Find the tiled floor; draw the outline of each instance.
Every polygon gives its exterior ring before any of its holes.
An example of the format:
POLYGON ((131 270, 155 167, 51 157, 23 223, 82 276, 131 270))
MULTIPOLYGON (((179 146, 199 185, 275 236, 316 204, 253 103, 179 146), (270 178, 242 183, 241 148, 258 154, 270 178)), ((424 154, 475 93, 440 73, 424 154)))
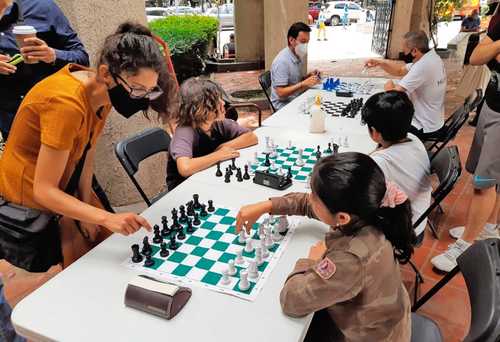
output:
MULTIPOLYGON (((425 278, 421 293, 423 293, 433 286, 442 276, 433 270, 430 261, 433 256, 447 248, 452 241, 447 232, 450 228, 464 223, 472 191, 470 182, 471 176, 464 171, 460 180, 455 188, 443 204, 445 214, 440 218, 439 231, 440 239, 436 240, 427 232, 424 243, 416 252, 413 259, 425 278)), ((460 341, 466 335, 470 320, 470 309, 468 296, 463 277, 459 275, 419 310, 421 314, 427 315, 437 321, 447 342, 460 341)), ((242 72, 212 75, 214 79, 220 83, 229 92, 246 89, 259 89, 257 78, 261 71, 242 72)), ((310 67, 317 67, 339 76, 353 76, 361 74, 362 66, 362 61, 358 60, 342 61, 344 62, 318 64, 310 67)), ((474 132, 473 128, 466 125, 452 143, 458 145, 462 162, 464 165, 474 132)), ((43 282, 44 278, 36 277, 26 277, 26 282, 20 281, 8 295, 10 302, 15 303, 25 295, 29 284, 43 282)), ((449 114, 458 103, 452 92, 456 87, 459 77, 456 72, 451 71, 448 78, 447 110, 449 114)), ((411 293, 414 274, 405 265, 402 270, 406 285, 411 293)), ((381 72, 372 72, 367 76, 378 77, 385 76, 381 72)), ((249 113, 241 113, 242 118, 251 118, 255 114, 249 113)), ((0 261, 0 273, 5 272, 5 267, 0 261)), ((270 112, 266 111, 263 116, 269 116, 270 112)))

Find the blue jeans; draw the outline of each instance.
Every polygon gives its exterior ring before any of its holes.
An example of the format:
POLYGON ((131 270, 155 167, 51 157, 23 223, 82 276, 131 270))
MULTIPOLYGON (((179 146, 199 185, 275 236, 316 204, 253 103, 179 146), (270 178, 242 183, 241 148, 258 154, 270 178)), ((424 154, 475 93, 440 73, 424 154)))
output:
POLYGON ((0 341, 11 342, 26 342, 26 339, 17 335, 12 325, 11 320, 11 313, 12 311, 4 296, 3 285, 0 280, 0 341))

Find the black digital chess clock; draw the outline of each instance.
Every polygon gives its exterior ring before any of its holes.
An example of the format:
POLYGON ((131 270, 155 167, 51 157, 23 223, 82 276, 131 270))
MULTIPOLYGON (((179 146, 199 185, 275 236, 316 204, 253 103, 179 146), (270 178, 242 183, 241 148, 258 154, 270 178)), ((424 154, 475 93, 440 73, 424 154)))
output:
POLYGON ((256 171, 253 180, 254 183, 268 187, 278 190, 284 190, 288 188, 292 185, 292 181, 289 177, 268 173, 269 172, 256 171))

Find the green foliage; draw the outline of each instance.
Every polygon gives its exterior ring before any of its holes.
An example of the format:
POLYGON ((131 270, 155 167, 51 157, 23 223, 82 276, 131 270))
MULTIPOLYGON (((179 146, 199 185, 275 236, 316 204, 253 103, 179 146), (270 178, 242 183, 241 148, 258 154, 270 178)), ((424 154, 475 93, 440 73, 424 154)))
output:
POLYGON ((440 21, 448 21, 452 20, 453 16, 453 13, 454 9, 458 9, 462 7, 465 1, 466 0, 436 0, 435 3, 435 7, 434 9, 436 18, 440 21))
POLYGON ((180 82, 190 77, 200 75, 204 70, 205 66, 204 59, 207 57, 209 44, 215 39, 219 25, 217 19, 209 16, 187 15, 185 16, 169 16, 165 18, 152 21, 149 25, 152 32, 161 37, 168 45, 171 51, 173 61, 177 76, 180 82))

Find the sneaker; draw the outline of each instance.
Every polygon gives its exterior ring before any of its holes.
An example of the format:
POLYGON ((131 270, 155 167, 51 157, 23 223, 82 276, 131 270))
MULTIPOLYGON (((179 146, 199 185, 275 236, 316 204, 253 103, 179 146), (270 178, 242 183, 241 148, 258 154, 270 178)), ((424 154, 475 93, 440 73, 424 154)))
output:
POLYGON ((457 266, 457 262, 456 261, 457 257, 461 255, 467 248, 471 246, 471 244, 463 240, 459 239, 457 241, 449 246, 447 251, 432 258, 431 261, 432 265, 437 269, 444 272, 450 272, 453 268, 457 266))
MULTIPOLYGON (((500 228, 498 225, 494 225, 487 223, 479 235, 476 239, 477 240, 483 240, 493 238, 500 238, 500 236, 499 232, 500 228)), ((464 226, 458 226, 460 227, 451 228, 449 231, 449 235, 454 238, 459 240, 462 236, 464 232, 465 228, 464 226)))

